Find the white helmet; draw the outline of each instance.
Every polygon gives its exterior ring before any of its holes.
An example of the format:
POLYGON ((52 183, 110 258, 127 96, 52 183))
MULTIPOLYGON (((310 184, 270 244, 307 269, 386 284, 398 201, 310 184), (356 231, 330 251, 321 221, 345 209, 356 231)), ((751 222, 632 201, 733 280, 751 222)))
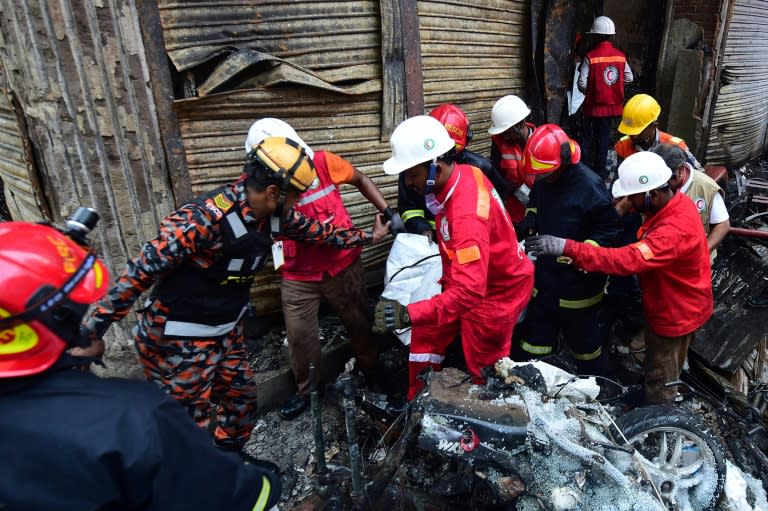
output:
POLYGON ((245 150, 247 155, 264 140, 271 137, 280 137, 289 139, 299 144, 304 150, 311 160, 314 156, 314 152, 299 136, 293 128, 286 122, 276 118, 263 118, 254 122, 250 128, 245 143, 245 150))
POLYGON ((525 119, 531 112, 529 108, 522 99, 514 95, 506 95, 501 98, 494 104, 491 114, 492 124, 488 131, 489 134, 494 135, 501 133, 525 119))
POLYGON ((609 17, 605 16, 600 16, 594 19, 592 26, 589 32, 591 34, 615 35, 615 26, 613 21, 609 17))
POLYGON ((424 162, 431 161, 443 155, 455 147, 455 143, 442 123, 433 117, 425 115, 421 115, 406 119, 397 126, 390 138, 392 157, 386 160, 383 165, 385 174, 395 175, 424 162))
POLYGON ((618 168, 618 179, 613 183, 612 192, 614 198, 618 198, 639 193, 647 192, 663 186, 668 182, 672 174, 662 157, 653 152, 641 151, 631 155, 624 160, 618 168))

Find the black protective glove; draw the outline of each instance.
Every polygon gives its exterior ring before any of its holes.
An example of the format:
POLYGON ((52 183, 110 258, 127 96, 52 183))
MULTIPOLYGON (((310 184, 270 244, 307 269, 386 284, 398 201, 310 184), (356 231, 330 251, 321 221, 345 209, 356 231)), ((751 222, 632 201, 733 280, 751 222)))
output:
POLYGON ((390 226, 390 230, 393 237, 397 237, 397 234, 406 232, 406 228, 404 223, 400 217, 398 213, 394 212, 391 208, 387 207, 382 213, 383 213, 385 220, 391 222, 390 226))
POLYGON ((537 232, 537 214, 532 211, 528 211, 523 219, 516 226, 516 232, 519 240, 523 240, 537 232))
POLYGON ((549 235, 538 235, 534 236, 531 236, 526 239, 525 246, 526 252, 536 256, 545 255, 561 256, 563 253, 566 240, 564 239, 549 235))
POLYGON ((411 325, 410 317, 408 313, 407 306, 402 304, 397 301, 385 298, 381 298, 375 309, 374 316, 374 323, 372 331, 378 334, 382 334, 392 330, 405 328, 411 325))

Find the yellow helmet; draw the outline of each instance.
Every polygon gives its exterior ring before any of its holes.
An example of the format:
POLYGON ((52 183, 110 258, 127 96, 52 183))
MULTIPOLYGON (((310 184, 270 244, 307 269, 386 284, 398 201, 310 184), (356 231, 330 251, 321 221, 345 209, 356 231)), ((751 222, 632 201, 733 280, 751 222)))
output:
POLYGON ((637 94, 628 100, 624 107, 622 115, 622 120, 617 130, 626 135, 636 135, 642 132, 648 125, 657 120, 661 111, 661 108, 657 101, 651 96, 646 94, 637 94))
POLYGON ((249 160, 260 163, 262 167, 283 178, 283 190, 289 185, 300 192, 306 191, 316 178, 316 170, 312 161, 302 146, 290 139, 282 137, 270 137, 261 141, 258 145, 254 147, 248 155, 249 160))

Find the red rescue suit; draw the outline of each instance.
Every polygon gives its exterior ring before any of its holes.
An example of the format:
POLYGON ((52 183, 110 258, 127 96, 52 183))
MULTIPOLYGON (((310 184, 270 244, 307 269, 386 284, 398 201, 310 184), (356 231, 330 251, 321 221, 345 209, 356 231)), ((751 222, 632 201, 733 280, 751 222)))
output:
POLYGON ((510 354, 512 333, 518 317, 530 298, 533 286, 533 265, 519 247, 513 226, 500 198, 490 182, 479 169, 466 165, 455 165, 452 173, 437 197, 443 209, 436 214, 436 233, 443 266, 442 293, 430 299, 410 304, 408 310, 413 325, 409 359, 409 399, 413 398, 422 386, 416 376, 425 366, 440 369, 447 347, 460 332, 464 354, 469 372, 475 381, 481 381, 481 369, 510 354))
POLYGON ((584 115, 590 117, 617 117, 622 115, 624 100, 624 73, 626 62, 625 54, 613 46, 610 41, 603 41, 595 46, 586 56, 589 61, 589 73, 587 79, 587 86, 583 108, 584 115))
MULTIPOLYGON (((327 246, 302 243, 285 239, 283 243, 285 262, 280 270, 282 277, 289 280, 306 281, 321 281, 325 275, 333 277, 348 267, 357 260, 362 250, 360 247, 342 250, 327 246)), ((316 151, 313 158, 317 173, 317 179, 299 198, 293 208, 304 215, 324 223, 329 222, 340 228, 347 229, 353 227, 353 223, 344 205, 338 187, 331 178, 326 161, 327 153, 323 151, 316 151)))
MULTIPOLYGON (((522 165, 522 155, 524 147, 517 144, 511 144, 506 141, 502 134, 492 136, 492 143, 498 152, 498 161, 492 161, 493 165, 500 170, 507 181, 507 196, 505 200, 505 207, 513 223, 518 223, 524 218, 526 206, 519 201, 512 193, 524 184, 530 189, 535 181, 535 177, 524 172, 522 165)), ((531 132, 536 128, 533 124, 526 124, 531 132)), ((497 151, 491 151, 495 154, 497 151)))
POLYGON ((568 240, 565 246, 564 255, 572 258, 575 265, 588 271, 598 271, 616 275, 628 275, 637 274, 642 290, 643 306, 649 328, 656 334, 666 337, 682 336, 695 331, 709 319, 713 311, 713 298, 710 261, 706 237, 697 209, 688 197, 678 192, 661 210, 646 219, 638 234, 639 242, 619 248, 603 248, 568 240))

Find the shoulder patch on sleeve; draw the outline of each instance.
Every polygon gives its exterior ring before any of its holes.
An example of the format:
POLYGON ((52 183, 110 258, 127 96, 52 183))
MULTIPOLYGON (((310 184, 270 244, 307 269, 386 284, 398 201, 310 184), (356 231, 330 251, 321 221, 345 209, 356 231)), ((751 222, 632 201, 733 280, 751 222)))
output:
POLYGON ((631 245, 636 248, 640 252, 642 256, 645 260, 649 260, 655 257, 655 255, 649 245, 644 241, 640 241, 631 245))
POLYGON ((225 197, 224 193, 218 193, 213 199, 213 200, 217 207, 226 212, 231 209, 234 203, 225 197))
POLYGON ((475 245, 463 248, 456 251, 456 259, 459 264, 466 264, 480 259, 481 258, 479 247, 475 245))
POLYGON ((215 220, 220 220, 224 216, 224 212, 218 208, 214 200, 209 198, 204 201, 204 207, 208 212, 212 214, 215 220))

